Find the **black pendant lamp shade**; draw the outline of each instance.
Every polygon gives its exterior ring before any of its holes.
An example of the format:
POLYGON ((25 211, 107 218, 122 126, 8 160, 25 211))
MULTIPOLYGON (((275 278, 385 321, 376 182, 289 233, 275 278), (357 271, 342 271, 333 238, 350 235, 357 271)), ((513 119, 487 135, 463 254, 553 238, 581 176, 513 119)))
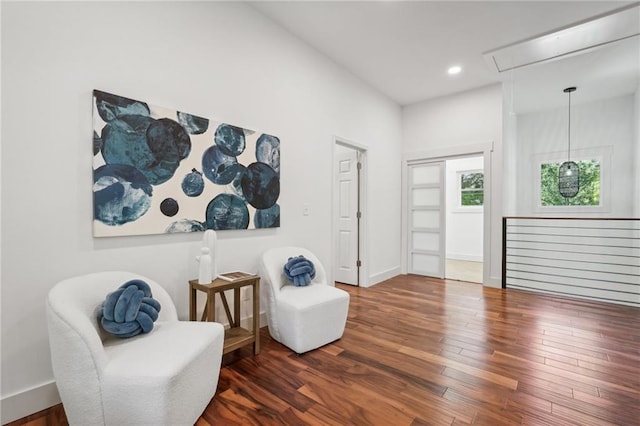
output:
POLYGON ((578 164, 570 160, 570 156, 571 150, 570 146, 571 138, 571 93, 575 91, 577 87, 569 87, 563 90, 564 92, 569 94, 569 100, 568 143, 568 159, 560 165, 558 179, 558 188, 561 195, 566 198, 571 198, 576 196, 579 190, 579 169, 578 164))

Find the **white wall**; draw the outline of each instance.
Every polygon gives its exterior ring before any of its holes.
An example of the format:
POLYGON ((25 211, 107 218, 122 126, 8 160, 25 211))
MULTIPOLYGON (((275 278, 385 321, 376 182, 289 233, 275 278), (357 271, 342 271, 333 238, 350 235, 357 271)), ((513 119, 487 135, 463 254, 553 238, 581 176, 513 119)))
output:
POLYGON ((492 167, 490 171, 491 177, 490 183, 491 199, 489 223, 490 232, 484 238, 490 238, 489 244, 490 250, 484 249, 485 268, 489 275, 489 280, 485 280, 484 285, 497 286, 501 284, 502 190, 502 94, 500 85, 493 85, 446 97, 430 100, 403 108, 402 126, 404 143, 403 150, 404 154, 415 152, 441 152, 445 153, 453 148, 482 143, 493 143, 493 151, 490 160, 492 167))
MULTIPOLYGON (((2 203, 2 174, 0 170, 0 243, 2 240, 2 210, 3 212, 2 203)), ((2 278, 2 244, 0 244, 0 294, 1 296, 2 281, 1 276, 2 278)), ((2 163, 2 138, 0 135, 0 166, 2 163)), ((0 102, 0 129, 2 129, 2 102, 0 102)), ((0 327, 2 320, 2 304, 0 300, 0 327)), ((3 338, 0 333, 0 354, 2 354, 2 342, 3 338)), ((2 21, 2 2, 0 2, 0 24, 2 21)), ((0 423, 2 420, 2 407, 0 403, 0 423)), ((2 32, 0 29, 0 47, 2 44, 2 32)), ((1 82, 2 76, 2 68, 0 65, 0 80, 1 82)), ((0 380, 1 382, 2 371, 0 365, 0 380)), ((1 84, 0 82, 0 94, 1 94, 1 84)))
POLYGON ((638 87, 635 93, 635 134, 635 157, 633 170, 635 171, 635 195, 631 198, 634 200, 633 215, 634 218, 640 218, 640 79, 638 82, 638 87))
MULTIPOLYGON (((605 147, 611 147, 611 164, 601 164, 602 169, 609 167, 611 174, 610 185, 602 187, 601 198, 609 191, 610 205, 607 211, 595 213, 599 217, 632 217, 634 203, 638 200, 629 193, 634 188, 638 173, 633 164, 635 121, 634 98, 631 94, 627 96, 612 98, 572 106, 571 131, 571 148, 574 156, 581 150, 605 147)), ((516 168, 515 172, 518 177, 516 211, 519 216, 546 214, 536 210, 534 173, 539 173, 536 155, 558 152, 566 153, 568 144, 567 135, 568 126, 567 107, 521 114, 517 116, 516 168)), ((590 213, 572 213, 572 217, 590 213)), ((558 213, 548 213, 553 216, 558 213)))
POLYGON ((281 229, 219 232, 219 270, 242 269, 256 272, 259 254, 268 247, 289 244, 307 245, 331 269, 331 167, 333 134, 367 145, 371 171, 369 178, 369 227, 383 243, 368 246, 370 276, 399 267, 401 109, 286 33, 245 4, 209 2, 179 3, 155 2, 18 2, 2 4, 2 141, 2 394, 3 422, 38 411, 58 401, 52 381, 44 307, 46 293, 59 279, 99 270, 119 269, 135 271, 163 283, 175 301, 181 318, 187 317, 187 280, 197 276, 196 256, 202 234, 166 235, 93 239, 92 234, 92 146, 91 93, 94 88, 278 135, 282 140, 281 229), (309 217, 301 214, 305 202, 312 208, 309 217))
POLYGON ((453 145, 466 145, 481 142, 499 141, 502 131, 502 97, 500 84, 485 87, 404 107, 402 120, 403 128, 404 152, 431 150, 453 145))
POLYGON ((517 150, 516 151, 517 131, 517 115, 514 110, 513 99, 514 81, 505 81, 502 86, 503 110, 503 133, 502 156, 503 154, 502 186, 503 216, 514 216, 516 213, 517 183, 519 176, 516 172, 517 150))
POLYGON ((482 262, 483 258, 483 209, 479 207, 459 207, 459 172, 474 171, 483 171, 483 157, 470 157, 450 160, 446 161, 446 258, 453 259, 482 262))

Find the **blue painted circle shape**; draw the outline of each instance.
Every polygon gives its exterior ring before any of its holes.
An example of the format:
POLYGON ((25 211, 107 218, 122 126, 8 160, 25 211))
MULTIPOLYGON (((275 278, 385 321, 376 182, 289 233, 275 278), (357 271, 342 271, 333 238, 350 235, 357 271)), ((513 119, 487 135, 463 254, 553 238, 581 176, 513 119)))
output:
POLYGON ((233 194, 220 194, 208 203, 206 211, 206 228, 216 230, 243 229, 247 229, 249 224, 249 213, 245 202, 239 197, 233 194))
POLYGON ((266 134, 262 134, 257 140, 256 145, 256 150, 255 154, 258 161, 269 165, 279 176, 280 172, 280 139, 274 136, 266 134))
POLYGON ((208 119, 200 117, 179 111, 178 110, 177 115, 178 121, 183 128, 190 134, 195 135, 203 134, 207 131, 209 123, 208 119))
POLYGON ((145 176, 134 167, 127 165, 116 164, 114 165, 103 165, 94 171, 94 219, 110 226, 116 226, 135 221, 146 213, 151 206, 152 188, 145 176))
POLYGON ((204 224, 196 220, 184 219, 172 223, 165 231, 165 233, 200 232, 206 230, 204 224))
POLYGON ((279 197, 280 189, 280 183, 278 174, 268 165, 260 162, 256 162, 249 165, 242 178, 241 184, 244 197, 248 203, 257 209, 266 209, 274 205, 279 197))
POLYGON ((280 206, 276 203, 271 207, 266 209, 256 210, 254 217, 254 224, 255 228, 274 228, 280 226, 280 206))
POLYGON ((246 144, 244 131, 242 128, 226 124, 222 124, 216 129, 214 139, 215 143, 224 154, 235 157, 241 154, 245 149, 246 144))
POLYGON ((233 181, 237 173, 237 169, 238 163, 236 157, 228 155, 222 152, 218 146, 214 145, 207 149, 203 155, 202 160, 202 167, 204 175, 212 182, 219 185, 226 185, 233 181))
POLYGON ((202 194, 204 190, 204 179, 202 178, 202 174, 195 169, 191 170, 193 171, 185 175, 181 184, 181 188, 185 194, 190 197, 196 197, 202 194))

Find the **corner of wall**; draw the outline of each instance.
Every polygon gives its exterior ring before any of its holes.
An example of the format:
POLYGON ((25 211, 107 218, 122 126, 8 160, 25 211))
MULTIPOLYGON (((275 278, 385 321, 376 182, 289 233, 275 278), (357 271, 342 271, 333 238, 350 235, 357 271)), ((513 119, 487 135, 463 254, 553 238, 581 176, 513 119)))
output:
POLYGON ((363 287, 370 287, 374 285, 401 274, 401 270, 400 266, 394 267, 376 274, 370 275, 368 281, 367 285, 363 287))

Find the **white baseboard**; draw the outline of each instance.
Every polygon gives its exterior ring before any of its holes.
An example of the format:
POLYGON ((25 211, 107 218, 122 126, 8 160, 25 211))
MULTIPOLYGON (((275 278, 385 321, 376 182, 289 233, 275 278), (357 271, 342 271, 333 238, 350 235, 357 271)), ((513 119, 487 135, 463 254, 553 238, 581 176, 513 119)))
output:
POLYGON ((61 400, 54 380, 52 381, 2 398, 1 403, 1 422, 3 425, 8 423, 25 417, 53 406, 59 404, 61 400))
POLYGON ((447 259, 459 260, 466 261, 479 262, 483 262, 483 257, 481 256, 465 254, 453 253, 447 253, 446 256, 447 259))
POLYGON ((483 285, 487 287, 498 288, 502 288, 502 278, 500 277, 490 277, 488 282, 484 282, 483 285))
POLYGON ((401 270, 400 265, 396 267, 392 268, 382 272, 369 276, 369 278, 367 287, 369 287, 396 276, 401 274, 401 270))
MULTIPOLYGON (((247 317, 241 318, 241 327, 245 328, 250 330, 253 326, 253 319, 252 315, 247 317)), ((266 312, 264 311, 260 313, 260 328, 267 326, 268 322, 267 324, 266 312)), ((224 323, 225 327, 227 327, 230 325, 228 323, 224 323)))

